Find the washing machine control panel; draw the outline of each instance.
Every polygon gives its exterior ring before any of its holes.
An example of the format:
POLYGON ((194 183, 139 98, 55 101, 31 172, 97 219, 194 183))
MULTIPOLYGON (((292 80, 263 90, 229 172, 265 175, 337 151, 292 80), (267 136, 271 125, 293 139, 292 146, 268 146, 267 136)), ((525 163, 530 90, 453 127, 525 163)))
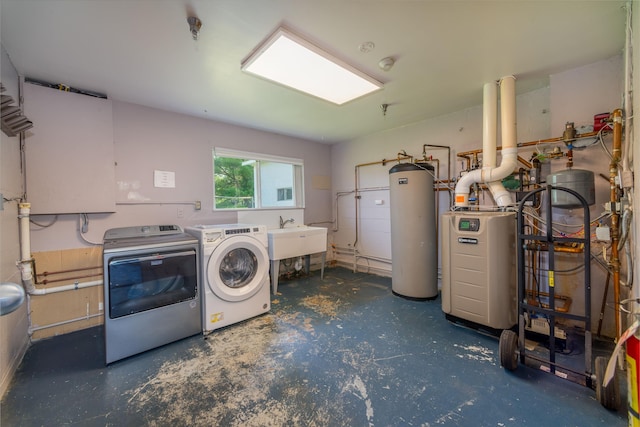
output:
POLYGON ((225 231, 225 235, 245 234, 252 232, 250 228, 238 228, 236 229, 226 229, 225 231))
POLYGON ((477 232, 479 231, 480 223, 480 219, 478 218, 460 218, 458 224, 458 230, 460 231, 473 232, 477 232))
POLYGON ((217 241, 217 240, 221 238, 221 232, 217 231, 219 232, 207 232, 203 233, 203 242, 206 243, 213 243, 217 241))

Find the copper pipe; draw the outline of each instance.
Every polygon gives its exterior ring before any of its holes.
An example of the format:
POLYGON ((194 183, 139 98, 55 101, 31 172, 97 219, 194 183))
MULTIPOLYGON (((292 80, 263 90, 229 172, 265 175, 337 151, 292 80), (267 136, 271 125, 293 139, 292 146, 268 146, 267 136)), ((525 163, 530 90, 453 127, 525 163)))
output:
POLYGON ((94 266, 92 267, 86 267, 73 269, 63 270, 59 270, 48 272, 50 271, 46 271, 42 273, 38 274, 38 276, 45 276, 68 273, 82 271, 98 269, 102 269, 102 266, 94 266))
MULTIPOLYGON (((428 160, 423 153, 423 159, 420 161, 427 163, 432 162, 436 162, 436 171, 434 183, 434 191, 436 191, 436 185, 440 182, 439 178, 440 172, 440 159, 434 159, 432 155, 428 160)), ((436 239, 439 235, 439 196, 434 196, 435 206, 435 217, 436 239)), ((436 245, 436 259, 438 259, 438 245, 436 245)))
MULTIPOLYGON (((554 252, 573 253, 582 253, 584 250, 584 248, 580 246, 578 247, 558 246, 554 246, 554 252)), ((548 251, 548 246, 545 244, 530 243, 526 245, 527 250, 538 251, 548 251)))
MULTIPOLYGON (((453 173, 451 161, 451 149, 449 146, 430 144, 423 144, 423 157, 426 157, 426 147, 429 147, 439 149, 447 149, 447 180, 441 180, 438 173, 437 177, 439 183, 448 183, 453 181, 453 177, 452 173, 453 173)), ((453 203, 453 198, 451 194, 449 194, 449 207, 451 207, 453 203)))
MULTIPOLYGON (((555 137, 555 138, 519 143, 517 145, 518 148, 523 147, 533 146, 544 143, 564 142, 564 137, 555 137)), ((457 153, 456 155, 459 157, 465 157, 475 154, 481 154, 483 149, 478 149, 457 153)), ((598 132, 590 132, 577 135, 576 139, 593 137, 598 135, 598 132)), ((499 146, 495 148, 500 151, 503 146, 499 146)))
POLYGON ((517 158, 519 162, 523 164, 523 165, 529 169, 532 169, 533 167, 532 163, 531 163, 520 156, 518 154, 517 158))
POLYGON ((620 262, 618 249, 619 233, 619 222, 618 205, 619 201, 618 192, 618 187, 616 183, 616 179, 618 175, 618 166, 620 161, 622 137, 622 109, 615 109, 612 115, 613 119, 613 137, 612 156, 609 171, 611 212, 612 211, 610 232, 611 240, 611 265, 613 285, 615 320, 616 340, 621 336, 620 301, 620 262))
MULTIPOLYGON (((427 144, 423 144, 423 157, 427 156, 426 155, 426 147, 445 149, 446 149, 448 153, 447 168, 448 168, 447 173, 448 174, 447 179, 448 183, 452 179, 451 158, 451 148, 448 146, 441 145, 427 144)), ((439 176, 438 174, 438 178, 439 180, 439 176)))
POLYGON ((102 276, 102 273, 96 273, 98 274, 88 275, 76 276, 72 277, 68 277, 52 280, 45 279, 40 282, 38 282, 38 284, 42 284, 44 285, 52 283, 62 282, 66 282, 68 281, 72 282, 78 280, 76 279, 81 279, 99 276, 102 276))
MULTIPOLYGON (((549 308, 549 304, 546 304, 539 301, 540 297, 549 298, 550 294, 546 292, 538 292, 534 294, 530 292, 527 292, 528 300, 529 305, 537 305, 543 308, 549 308)), ((570 297, 562 295, 556 294, 554 296, 554 300, 562 301, 565 303, 559 307, 555 307, 556 311, 565 313, 569 311, 572 301, 570 297)))
MULTIPOLYGON (((466 170, 469 170, 471 166, 471 159, 466 154, 460 153, 461 154, 457 154, 457 156, 465 159, 467 164, 467 166, 466 170)), ((517 156, 518 161, 524 165, 526 167, 530 169, 534 167, 531 163, 520 156, 517 156)), ((474 162, 477 162, 477 153, 473 153, 474 162)))

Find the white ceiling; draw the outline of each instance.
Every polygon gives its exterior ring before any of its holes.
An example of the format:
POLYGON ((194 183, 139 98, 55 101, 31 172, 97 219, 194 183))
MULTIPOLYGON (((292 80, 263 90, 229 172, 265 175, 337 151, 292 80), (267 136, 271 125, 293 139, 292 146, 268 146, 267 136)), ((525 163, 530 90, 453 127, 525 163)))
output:
POLYGON ((516 75, 519 94, 548 84, 548 75, 620 54, 624 46, 626 14, 623 1, 545 0, 442 0, 87 0, 0 0, 0 40, 18 71, 22 76, 107 94, 110 98, 327 143, 337 142, 404 125, 481 104, 483 84, 506 75, 516 75), (385 89, 339 107, 243 73, 239 65, 251 50, 282 23, 340 58, 385 83, 385 89), (187 15, 197 15, 203 23, 197 42, 192 39, 186 19, 187 15), (386 73, 377 67, 379 60, 388 56, 396 58, 396 65, 386 73), (372 41, 376 47, 367 54, 359 50, 360 43, 372 41), (382 114, 381 104, 389 104, 386 116, 382 114))

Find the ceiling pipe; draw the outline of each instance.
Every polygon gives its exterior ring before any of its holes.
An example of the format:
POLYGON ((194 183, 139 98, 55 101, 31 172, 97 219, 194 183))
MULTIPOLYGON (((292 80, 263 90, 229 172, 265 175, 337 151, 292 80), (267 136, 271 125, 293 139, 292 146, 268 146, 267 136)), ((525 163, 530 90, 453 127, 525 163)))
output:
POLYGON ((502 157, 500 165, 496 167, 497 135, 497 89, 495 83, 488 83, 484 85, 483 99, 483 168, 471 171, 461 177, 455 188, 455 207, 469 207, 470 186, 477 183, 486 183, 496 203, 500 208, 513 204, 511 196, 508 191, 504 189, 500 181, 511 174, 517 165, 516 109, 515 100, 515 76, 505 76, 500 81, 501 120, 502 148, 502 157))

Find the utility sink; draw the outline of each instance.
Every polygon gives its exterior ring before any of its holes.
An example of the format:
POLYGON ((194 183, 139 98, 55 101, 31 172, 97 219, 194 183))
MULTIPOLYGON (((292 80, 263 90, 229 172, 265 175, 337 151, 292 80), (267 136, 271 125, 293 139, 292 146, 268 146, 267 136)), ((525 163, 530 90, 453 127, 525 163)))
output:
POLYGON ((280 260, 295 257, 304 256, 306 272, 309 273, 310 267, 310 254, 322 253, 321 278, 323 277, 327 246, 327 228, 321 227, 303 226, 286 228, 267 230, 268 238, 268 252, 270 263, 272 291, 275 296, 277 291, 280 260))
POLYGON ((326 251, 327 239, 327 228, 322 227, 302 226, 288 228, 267 230, 268 236, 268 252, 270 260, 278 260, 307 255, 326 251))

